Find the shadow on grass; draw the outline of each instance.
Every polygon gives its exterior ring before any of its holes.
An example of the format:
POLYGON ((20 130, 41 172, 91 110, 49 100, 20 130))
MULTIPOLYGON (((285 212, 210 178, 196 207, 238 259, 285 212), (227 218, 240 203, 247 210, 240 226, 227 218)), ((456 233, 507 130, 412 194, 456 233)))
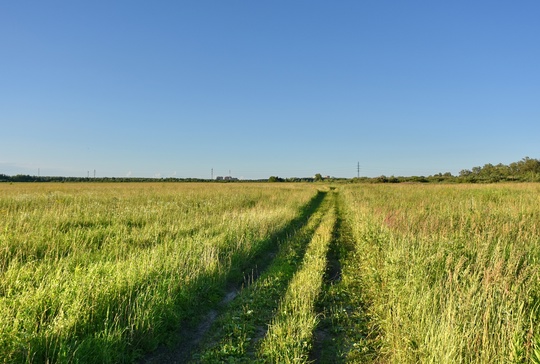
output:
POLYGON ((287 239, 290 235, 299 230, 306 225, 309 219, 319 207, 327 194, 325 191, 318 191, 314 197, 305 205, 301 207, 298 216, 292 220, 282 229, 269 236, 260 246, 261 248, 252 256, 248 256, 244 254, 240 254, 233 256, 233 261, 232 268, 228 275, 227 279, 229 283, 236 287, 240 284, 247 283, 246 278, 253 280, 257 278, 260 273, 269 266, 272 261, 269 257, 275 255, 279 246, 279 242, 287 239))
POLYGON ((189 282, 189 286, 168 287, 166 297, 155 297, 162 302, 143 312, 148 319, 141 326, 134 326, 130 321, 132 308, 136 306, 139 295, 145 295, 144 286, 153 284, 155 279, 167 280, 167 277, 150 276, 135 287, 127 285, 110 296, 86 302, 93 307, 92 313, 85 322, 75 327, 67 334, 47 330, 61 311, 62 307, 45 301, 43 309, 37 308, 38 312, 44 313, 36 319, 37 331, 23 343, 14 343, 9 358, 4 358, 4 362, 23 363, 27 362, 82 363, 131 363, 135 361, 161 363, 184 362, 186 358, 191 357, 191 351, 200 340, 217 315, 217 310, 232 299, 239 288, 244 284, 250 283, 244 279, 246 272, 251 273, 251 282, 255 280, 259 271, 263 271, 271 262, 280 242, 297 230, 305 226, 310 217, 320 206, 325 196, 326 192, 318 192, 313 197, 284 228, 265 239, 254 242, 255 250, 238 253, 232 256, 223 255, 223 267, 231 267, 226 271, 222 270, 202 276, 189 282))
MULTIPOLYGON (((319 208, 327 193, 319 190, 310 201, 300 209, 298 216, 292 220, 282 229, 261 242, 256 252, 239 253, 232 256, 230 265, 231 269, 222 277, 200 277, 197 292, 190 301, 179 299, 175 306, 192 318, 175 323, 176 329, 167 331, 168 338, 162 337, 161 341, 167 340, 169 345, 159 347, 156 351, 143 357, 140 363, 150 364, 163 363, 182 363, 189 360, 205 335, 212 326, 211 342, 216 343, 221 340, 223 335, 232 335, 225 332, 237 329, 235 320, 247 312, 247 316, 241 319, 243 327, 252 329, 254 338, 252 345, 257 337, 263 335, 262 328, 266 329, 266 316, 271 315, 294 272, 301 261, 314 230, 305 231, 305 227, 312 216, 319 208), (281 253, 280 242, 296 241, 284 258, 281 253), (268 278, 263 286, 255 293, 248 291, 250 287, 259 281, 263 276, 268 278), (242 288, 243 299, 231 302, 242 288), (220 311, 223 317, 221 325, 214 325, 220 311), (213 287, 203 286, 210 281, 217 282, 213 287), (246 308, 252 301, 256 301, 252 309, 246 308), (297 237, 302 230, 304 235, 297 237)), ((244 335, 242 339, 248 339, 252 339, 244 335)))
POLYGON ((313 346, 310 356, 310 360, 315 363, 342 363, 349 362, 352 357, 358 360, 358 355, 353 351, 362 350, 360 362, 369 362, 369 358, 373 356, 374 352, 373 348, 368 345, 358 345, 358 341, 362 343, 368 342, 368 323, 364 312, 365 304, 363 300, 360 283, 356 275, 350 273, 356 270, 353 255, 355 248, 355 242, 351 228, 344 215, 339 194, 336 199, 337 218, 327 256, 327 266, 324 278, 323 291, 317 303, 317 308, 320 319, 319 323, 314 332, 313 346), (345 281, 341 279, 345 274, 349 275, 345 281))

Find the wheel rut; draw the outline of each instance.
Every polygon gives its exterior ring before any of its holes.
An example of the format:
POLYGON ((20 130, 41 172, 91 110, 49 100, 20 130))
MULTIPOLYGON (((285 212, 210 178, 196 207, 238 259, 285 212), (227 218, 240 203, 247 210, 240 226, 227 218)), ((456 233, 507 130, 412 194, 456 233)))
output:
POLYGON ((287 285, 288 281, 301 262, 309 239, 320 221, 327 192, 319 191, 315 197, 302 209, 300 215, 279 232, 270 237, 270 248, 258 255, 254 260, 250 268, 244 269, 245 274, 240 282, 231 282, 221 301, 198 318, 199 323, 181 328, 171 335, 171 343, 158 349, 142 358, 138 363, 147 364, 202 362, 214 361, 216 356, 225 355, 229 358, 234 352, 234 342, 241 348, 241 355, 248 363, 254 354, 253 347, 265 335, 268 321, 266 317, 275 310, 276 303, 287 285), (240 333, 243 328, 246 334, 240 333))
POLYGON ((296 230, 280 243, 276 256, 270 265, 256 277, 257 279, 250 285, 244 287, 226 310, 220 314, 210 331, 192 357, 192 363, 223 362, 248 363, 257 361, 257 351, 259 343, 266 335, 268 326, 275 314, 280 301, 288 287, 290 281, 303 262, 306 249, 329 206, 325 195, 325 200, 309 217, 305 225, 296 230))
POLYGON ((376 353, 371 341, 369 329, 369 321, 366 314, 366 309, 360 281, 360 270, 354 258, 355 244, 353 233, 346 216, 339 193, 336 198, 336 222, 327 257, 327 267, 324 278, 323 290, 317 303, 317 308, 320 319, 318 324, 313 333, 313 344, 309 358, 311 363, 343 363, 351 361, 358 362, 371 362, 376 353))

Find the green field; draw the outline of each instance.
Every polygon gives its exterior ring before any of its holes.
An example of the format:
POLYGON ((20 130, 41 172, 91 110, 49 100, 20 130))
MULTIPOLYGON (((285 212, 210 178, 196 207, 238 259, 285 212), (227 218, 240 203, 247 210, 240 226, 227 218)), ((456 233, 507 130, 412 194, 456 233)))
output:
POLYGON ((1 183, 0 193, 0 363, 165 363, 172 362, 213 363, 291 362, 360 363, 540 363, 540 184, 469 185, 276 183, 153 183, 1 183))

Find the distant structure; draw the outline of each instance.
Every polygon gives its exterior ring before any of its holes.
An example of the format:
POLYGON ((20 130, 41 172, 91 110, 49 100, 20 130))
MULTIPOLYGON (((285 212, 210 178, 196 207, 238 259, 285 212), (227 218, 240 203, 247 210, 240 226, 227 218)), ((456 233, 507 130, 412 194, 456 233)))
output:
POLYGON ((216 179, 216 181, 238 181, 238 178, 237 178, 230 176, 217 176, 216 179))

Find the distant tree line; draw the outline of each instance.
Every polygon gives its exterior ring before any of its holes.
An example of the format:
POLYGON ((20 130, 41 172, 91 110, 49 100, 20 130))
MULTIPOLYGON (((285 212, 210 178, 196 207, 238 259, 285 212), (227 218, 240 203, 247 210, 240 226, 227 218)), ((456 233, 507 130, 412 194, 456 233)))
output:
POLYGON ((505 165, 500 163, 496 165, 486 164, 482 167, 475 167, 470 170, 461 170, 459 177, 469 181, 488 182, 511 181, 529 181, 540 182, 540 160, 526 157, 520 161, 505 165))
POLYGON ((323 177, 319 172, 313 177, 301 177, 283 178, 276 176, 272 176, 267 179, 249 180, 224 180, 218 181, 209 179, 193 178, 152 178, 130 177, 103 177, 99 178, 81 177, 66 177, 19 175, 10 176, 0 173, 0 182, 207 182, 224 183, 247 182, 342 182, 385 183, 401 183, 405 182, 424 183, 491 183, 508 181, 525 182, 540 182, 540 160, 526 157, 521 160, 507 165, 500 163, 496 165, 488 164, 467 169, 461 170, 456 177, 449 172, 426 176, 394 176, 364 177, 348 179, 349 178, 323 177))
POLYGON ((101 177, 97 178, 87 177, 73 177, 51 176, 36 176, 17 174, 19 175, 9 176, 4 174, 0 174, 0 182, 208 182, 213 180, 196 178, 155 178, 133 177, 101 177))
POLYGON ((436 174, 429 176, 411 176, 409 177, 381 176, 373 178, 354 178, 353 181, 358 182, 385 183, 415 182, 426 183, 438 183, 442 182, 455 183, 492 183, 509 181, 526 182, 540 182, 540 160, 526 157, 521 160, 507 165, 500 163, 496 165, 488 163, 481 167, 479 166, 468 169, 462 169, 456 177, 449 172, 436 174))
POLYGON ((269 181, 276 182, 313 182, 314 178, 310 177, 304 178, 290 178, 270 177, 270 179, 254 179, 246 180, 232 179, 228 180, 224 179, 219 180, 217 179, 190 178, 157 178, 135 177, 99 177, 95 178, 91 177, 74 177, 52 176, 38 176, 18 174, 13 176, 11 176, 4 174, 0 174, 0 183, 3 182, 97 182, 95 183, 112 182, 203 182, 224 183, 247 182, 265 182, 269 181))
POLYGON ((283 178, 276 176, 271 176, 270 178, 269 176, 268 182, 312 182, 316 179, 312 177, 297 178, 299 177, 286 178, 283 178))

